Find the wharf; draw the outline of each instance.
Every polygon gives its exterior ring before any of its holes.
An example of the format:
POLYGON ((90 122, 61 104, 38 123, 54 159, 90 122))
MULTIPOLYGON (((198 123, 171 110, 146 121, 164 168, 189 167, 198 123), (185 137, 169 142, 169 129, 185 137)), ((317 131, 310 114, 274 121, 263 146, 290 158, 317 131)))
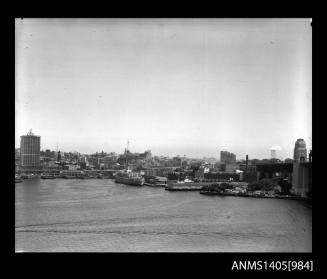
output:
POLYGON ((163 184, 149 183, 146 182, 142 185, 152 187, 164 187, 167 185, 163 184))
POLYGON ((213 184, 212 182, 188 182, 184 183, 172 182, 168 182, 168 184, 169 185, 165 186, 165 190, 174 191, 198 191, 202 190, 203 186, 207 186, 213 184))
POLYGON ((191 186, 167 186, 166 185, 165 190, 174 191, 198 191, 202 190, 203 186, 201 185, 193 186, 189 185, 191 186))
POLYGON ((201 189, 200 194, 206 195, 210 195, 229 196, 241 197, 264 198, 282 199, 297 200, 301 200, 305 201, 310 200, 307 198, 298 196, 280 195, 251 195, 244 193, 235 194, 231 193, 221 193, 213 191, 208 191, 202 190, 201 189))

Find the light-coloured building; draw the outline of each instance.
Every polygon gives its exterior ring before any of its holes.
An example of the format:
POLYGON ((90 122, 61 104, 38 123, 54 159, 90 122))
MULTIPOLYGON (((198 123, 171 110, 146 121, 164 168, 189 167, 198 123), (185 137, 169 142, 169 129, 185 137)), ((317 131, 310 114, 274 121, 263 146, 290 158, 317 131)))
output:
POLYGON ((271 159, 276 159, 277 157, 277 150, 276 149, 272 149, 270 150, 271 154, 271 159))
POLYGON ((232 163, 230 164, 226 164, 226 166, 225 171, 228 172, 233 172, 239 169, 239 164, 232 163))
POLYGON ((65 169, 71 171, 79 170, 77 169, 79 168, 78 165, 70 164, 66 165, 65 164, 65 169))
POLYGON ((20 166, 23 168, 36 168, 40 167, 40 136, 37 136, 32 133, 31 129, 27 135, 25 135, 21 136, 20 149, 20 166))
POLYGON ((149 168, 144 171, 145 175, 150 176, 156 176, 157 174, 157 169, 153 168, 149 168))

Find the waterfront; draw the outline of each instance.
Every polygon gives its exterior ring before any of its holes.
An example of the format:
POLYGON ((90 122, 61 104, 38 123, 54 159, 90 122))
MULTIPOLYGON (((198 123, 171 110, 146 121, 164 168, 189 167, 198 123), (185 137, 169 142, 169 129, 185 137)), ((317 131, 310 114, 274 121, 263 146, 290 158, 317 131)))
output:
POLYGON ((57 179, 51 180, 29 179, 15 185, 15 251, 99 252, 188 252, 312 252, 312 209, 303 202, 288 200, 209 196, 201 195, 197 192, 169 192, 160 187, 137 187, 113 183, 112 179, 74 180, 57 179))

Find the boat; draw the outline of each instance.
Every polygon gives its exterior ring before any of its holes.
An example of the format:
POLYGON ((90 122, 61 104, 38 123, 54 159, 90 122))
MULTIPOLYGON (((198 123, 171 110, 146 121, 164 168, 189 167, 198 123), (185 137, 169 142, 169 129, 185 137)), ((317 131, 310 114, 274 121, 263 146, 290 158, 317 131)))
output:
POLYGON ((144 183, 144 179, 139 173, 133 172, 123 171, 119 171, 121 172, 116 173, 115 178, 115 182, 118 183, 137 186, 142 186, 144 183))
POLYGON ((64 175, 63 178, 68 179, 74 179, 77 177, 70 175, 64 175))
POLYGON ((177 183, 193 183, 195 182, 187 178, 185 178, 184 181, 180 181, 177 183))
POLYGON ((15 175, 15 183, 19 183, 23 181, 21 177, 17 175, 15 175))
POLYGON ((187 178, 183 180, 175 182, 173 181, 168 181, 167 185, 165 186, 165 190, 174 191, 197 191, 202 190, 203 186, 213 184, 210 182, 196 182, 187 178))
POLYGON ((129 169, 127 157, 127 153, 129 145, 129 140, 128 140, 126 149, 125 150, 126 161, 125 165, 125 169, 117 172, 114 176, 115 180, 116 183, 127 184, 127 185, 142 186, 144 183, 144 178, 140 173, 134 172, 130 169, 129 169))
POLYGON ((175 183, 175 185, 168 184, 165 186, 165 190, 174 191, 198 191, 202 190, 203 187, 202 184, 198 183, 199 184, 191 184, 193 185, 180 183, 175 183), (176 185, 177 184, 179 185, 176 185))
POLYGON ((156 187, 163 187, 167 186, 167 179, 166 177, 152 176, 145 176, 144 179, 144 184, 145 186, 156 187))
POLYGON ((23 179, 27 179, 38 178, 38 176, 34 174, 22 174, 21 177, 23 179))
POLYGON ((45 179, 56 179, 56 177, 57 176, 44 174, 40 176, 42 177, 40 178, 45 179))

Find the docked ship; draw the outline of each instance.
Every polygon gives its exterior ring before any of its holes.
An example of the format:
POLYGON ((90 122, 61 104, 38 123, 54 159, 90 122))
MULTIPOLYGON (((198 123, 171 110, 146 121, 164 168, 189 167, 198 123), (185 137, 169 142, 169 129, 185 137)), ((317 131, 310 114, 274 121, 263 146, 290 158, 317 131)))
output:
POLYGON ((167 185, 167 179, 166 177, 152 176, 144 176, 144 185, 154 187, 166 187, 167 185))
POLYGON ((165 190, 174 191, 195 191, 202 190, 202 187, 207 184, 213 184, 211 183, 203 183, 195 182, 187 178, 182 181, 172 182, 174 181, 168 181, 167 185, 165 186, 165 190))
POLYGON ((42 175, 41 178, 44 179, 56 179, 56 177, 52 175, 42 175))
POLYGON ((137 186, 142 186, 144 183, 144 178, 138 173, 125 171, 121 171, 115 174, 115 182, 118 183, 137 186))
POLYGON ((23 179, 28 179, 37 178, 40 176, 33 174, 21 174, 20 178, 23 179))
POLYGON ((127 155, 129 144, 129 140, 128 140, 126 149, 125 150, 125 154, 126 160, 125 165, 125 169, 118 172, 114 174, 115 182, 118 183, 124 184, 137 186, 141 186, 144 184, 144 180, 143 176, 140 175, 140 173, 134 172, 130 169, 129 170, 128 164, 127 155))
POLYGON ((43 179, 56 179, 57 177, 55 175, 51 174, 42 174, 41 177, 43 179))

